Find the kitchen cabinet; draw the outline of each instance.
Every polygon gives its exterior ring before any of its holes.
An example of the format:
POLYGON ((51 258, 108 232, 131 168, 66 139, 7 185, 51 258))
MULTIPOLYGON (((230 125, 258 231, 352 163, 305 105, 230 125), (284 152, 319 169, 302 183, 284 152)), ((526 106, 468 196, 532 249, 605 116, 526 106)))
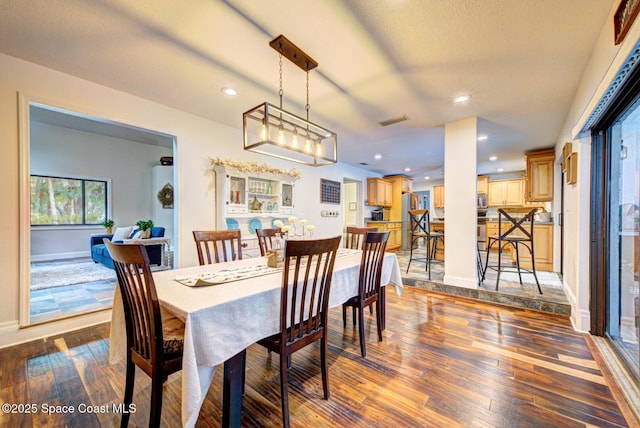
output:
POLYGON ((488 199, 487 197, 488 206, 524 206, 524 186, 523 179, 512 179, 510 180, 503 180, 489 181, 488 184, 488 199))
MULTIPOLYGON (((443 239, 437 239, 436 242, 437 242, 436 247, 436 251, 434 259, 439 260, 444 260, 444 244, 443 239)), ((440 233, 444 235, 444 223, 430 223, 430 232, 435 233, 440 233)))
POLYGON ((526 166, 525 193, 525 200, 531 202, 544 202, 553 200, 554 174, 555 151, 552 149, 525 154, 526 166))
POLYGON ((372 221, 366 223, 366 227, 376 227, 378 230, 378 232, 390 232, 389 238, 387 244, 386 250, 389 251, 399 250, 402 244, 402 223, 398 221, 399 222, 391 222, 387 221, 379 222, 372 221))
MULTIPOLYGON (((496 221, 488 221, 486 224, 486 243, 488 246, 488 237, 498 237, 500 234, 498 227, 499 223, 496 221)), ((501 223, 501 231, 505 232, 511 227, 511 223, 501 223)), ((504 254, 509 254, 511 251, 511 245, 505 245, 502 252, 504 254)), ((498 243, 494 243, 491 248, 491 252, 498 252, 498 243)))
POLYGON ((478 176, 477 183, 477 194, 487 194, 488 190, 489 176, 478 176))
POLYGON ((393 185, 392 181, 381 178, 367 178, 367 206, 374 206, 391 207, 393 202, 393 185))
MULTIPOLYGON (((535 257, 536 271, 553 271, 553 224, 534 224, 534 231, 533 235, 534 239, 534 253, 535 257)), ((523 268, 531 269, 531 257, 527 249, 522 247, 519 249, 520 265, 523 268)), ((511 251, 511 258, 515 263, 515 251, 511 251)))
POLYGON ((412 189, 412 183, 413 179, 405 176, 386 176, 385 179, 391 181, 392 185, 392 202, 390 207, 388 219, 392 221, 401 221, 405 213, 402 212, 403 207, 402 202, 403 195, 412 189))
POLYGON ((434 201, 433 204, 434 204, 434 208, 444 208, 444 185, 433 186, 434 201))

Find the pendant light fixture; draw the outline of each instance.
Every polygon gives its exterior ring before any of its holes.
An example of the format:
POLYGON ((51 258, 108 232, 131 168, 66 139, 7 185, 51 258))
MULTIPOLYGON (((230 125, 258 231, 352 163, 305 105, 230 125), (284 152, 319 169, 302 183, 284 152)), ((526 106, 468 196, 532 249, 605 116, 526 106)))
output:
POLYGON ((243 131, 244 149, 263 154, 312 166, 319 166, 337 163, 337 134, 321 126, 309 121, 309 71, 315 68, 319 64, 284 36, 280 35, 270 42, 270 46, 280 54, 279 69, 279 77, 280 85, 279 89, 280 105, 276 106, 266 102, 255 107, 243 114, 243 131), (283 95, 282 82, 282 60, 283 56, 306 72, 306 119, 284 110, 282 106, 283 95))

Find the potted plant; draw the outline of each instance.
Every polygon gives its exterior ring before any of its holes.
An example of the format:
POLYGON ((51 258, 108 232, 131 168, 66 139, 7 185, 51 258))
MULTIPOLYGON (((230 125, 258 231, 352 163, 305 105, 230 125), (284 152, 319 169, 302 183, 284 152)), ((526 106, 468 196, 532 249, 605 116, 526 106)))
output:
POLYGON ((151 234, 151 229, 154 225, 153 221, 149 219, 150 220, 140 220, 136 223, 136 227, 137 225, 141 232, 141 233, 140 237, 144 239, 145 238, 149 238, 151 234))
POLYGON ((112 234, 112 229, 114 225, 114 221, 111 219, 105 219, 101 224, 105 227, 107 235, 108 234, 112 234))

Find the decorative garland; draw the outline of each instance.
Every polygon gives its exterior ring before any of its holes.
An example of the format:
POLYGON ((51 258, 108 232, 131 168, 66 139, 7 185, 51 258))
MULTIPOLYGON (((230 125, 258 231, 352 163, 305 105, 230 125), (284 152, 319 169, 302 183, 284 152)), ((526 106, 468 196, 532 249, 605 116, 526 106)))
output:
POLYGON ((223 160, 218 157, 209 159, 212 167, 216 167, 218 166, 228 168, 232 168, 238 171, 247 173, 252 172, 264 173, 291 177, 295 179, 301 179, 301 172, 295 168, 288 171, 272 167, 265 163, 261 164, 254 162, 243 162, 226 158, 228 159, 223 160))

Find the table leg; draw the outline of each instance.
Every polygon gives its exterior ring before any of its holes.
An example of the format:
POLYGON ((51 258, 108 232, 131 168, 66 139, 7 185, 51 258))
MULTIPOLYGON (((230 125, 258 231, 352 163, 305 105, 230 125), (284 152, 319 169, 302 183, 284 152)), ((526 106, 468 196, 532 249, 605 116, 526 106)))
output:
POLYGON ((241 421, 242 398, 244 387, 244 374, 246 354, 246 350, 244 350, 225 361, 224 366, 223 395, 223 410, 222 427, 240 427, 241 421))

